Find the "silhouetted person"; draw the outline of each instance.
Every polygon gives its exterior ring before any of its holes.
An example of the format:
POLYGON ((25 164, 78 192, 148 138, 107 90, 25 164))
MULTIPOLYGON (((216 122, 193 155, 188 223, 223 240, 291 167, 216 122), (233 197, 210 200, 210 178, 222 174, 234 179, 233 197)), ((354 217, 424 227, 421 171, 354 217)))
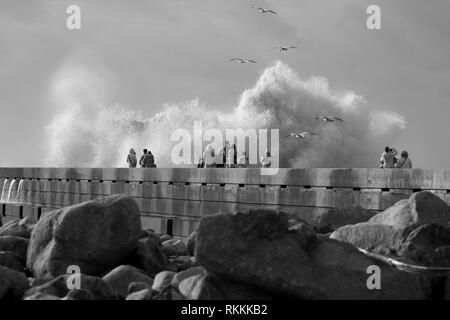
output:
POLYGON ((146 168, 149 168, 156 167, 153 154, 152 155, 151 151, 148 151, 144 157, 142 161, 143 162, 142 166, 146 168))
POLYGON ((396 165, 396 168, 403 169, 411 169, 412 167, 412 161, 409 157, 409 155, 407 151, 402 151, 401 156, 396 165))
POLYGON ((272 159, 273 159, 271 155, 270 151, 266 150, 263 157, 261 159, 261 164, 263 168, 267 168, 271 167, 272 163, 272 159))
POLYGON ((249 162, 249 160, 247 156, 246 152, 242 152, 242 153, 237 162, 239 168, 246 168, 248 166, 249 162))
POLYGON ((140 159, 139 161, 139 165, 142 167, 144 167, 143 163, 143 159, 144 159, 146 155, 148 150, 147 149, 143 149, 143 154, 140 159))
POLYGON ((137 160, 136 153, 134 149, 135 148, 131 148, 129 153, 127 157, 127 162, 129 166, 129 168, 135 168, 137 165, 137 160))

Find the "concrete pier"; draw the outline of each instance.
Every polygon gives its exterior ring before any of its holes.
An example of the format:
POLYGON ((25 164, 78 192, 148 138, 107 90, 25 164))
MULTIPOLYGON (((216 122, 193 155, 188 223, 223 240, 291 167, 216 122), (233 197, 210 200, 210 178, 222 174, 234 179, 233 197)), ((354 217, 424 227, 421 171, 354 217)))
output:
MULTIPOLYGON (((140 209, 144 228, 150 228, 158 232, 168 232, 178 236, 186 236, 196 228, 199 220, 203 216, 215 213, 256 208, 274 208, 295 214, 307 220, 322 212, 331 209, 358 205, 375 211, 382 211, 402 199, 407 198, 414 192, 428 190, 437 194, 450 204, 450 170, 446 169, 281 169, 274 175, 261 175, 260 169, 202 169, 180 168, 167 169, 151 168, 146 169, 110 168, 0 168, 0 187, 9 186, 5 181, 22 181, 20 190, 14 190, 15 198, 8 203, 1 203, 0 211, 4 218, 31 216, 37 219, 39 215, 49 210, 75 204, 101 196, 120 193, 128 195, 135 199, 140 209)), ((0 190, 4 193, 10 190, 0 190)))

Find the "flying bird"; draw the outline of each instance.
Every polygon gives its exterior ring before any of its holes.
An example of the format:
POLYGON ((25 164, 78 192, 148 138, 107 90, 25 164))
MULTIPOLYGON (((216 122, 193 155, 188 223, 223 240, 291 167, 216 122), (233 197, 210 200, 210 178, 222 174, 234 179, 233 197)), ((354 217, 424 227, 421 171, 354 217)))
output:
POLYGON ((230 61, 235 61, 242 64, 245 63, 251 62, 252 63, 257 63, 256 61, 249 59, 233 58, 234 59, 230 59, 230 61))
POLYGON ((287 137, 294 137, 300 139, 302 139, 306 138, 310 136, 317 136, 317 134, 315 133, 304 131, 296 130, 298 131, 293 132, 286 136, 287 137))
MULTIPOLYGON (((259 7, 257 8, 259 11, 259 13, 266 13, 279 14, 275 11, 270 9, 267 9, 259 7)), ((255 7, 250 7, 253 8, 255 7)))
POLYGON ((318 120, 319 119, 325 121, 323 122, 328 122, 343 121, 342 119, 334 116, 319 116, 314 119, 318 120))
POLYGON ((279 47, 275 47, 270 50, 279 49, 281 51, 288 51, 290 49, 294 49, 298 47, 295 46, 277 46, 279 47))

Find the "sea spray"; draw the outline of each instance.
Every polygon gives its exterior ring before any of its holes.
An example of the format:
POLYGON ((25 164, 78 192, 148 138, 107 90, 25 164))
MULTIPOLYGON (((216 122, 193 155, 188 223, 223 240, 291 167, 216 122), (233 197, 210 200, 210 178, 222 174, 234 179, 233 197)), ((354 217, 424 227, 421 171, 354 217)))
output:
POLYGON ((143 117, 141 113, 122 106, 104 107, 90 106, 82 96, 83 104, 70 104, 61 106, 62 112, 56 116, 48 126, 50 148, 46 164, 50 166, 95 167, 125 167, 128 149, 133 146, 138 152, 146 147, 151 150, 159 167, 171 167, 175 166, 171 159, 171 150, 177 142, 169 140, 173 130, 183 128, 192 132, 195 121, 201 121, 204 128, 215 128, 222 130, 238 128, 247 129, 280 129, 280 167, 373 167, 378 165, 379 155, 385 145, 392 145, 394 140, 405 126, 406 122, 402 116, 390 111, 382 111, 370 108, 364 98, 353 92, 333 92, 325 77, 314 77, 304 80, 285 64, 279 61, 264 70, 253 88, 244 91, 237 106, 231 107, 226 111, 207 106, 196 99, 182 103, 173 103, 164 105, 161 111, 150 118, 143 117), (287 134, 298 129, 314 132, 318 135, 307 139, 284 138, 287 134), (343 123, 325 123, 314 118, 320 115, 333 115, 344 119, 343 123))

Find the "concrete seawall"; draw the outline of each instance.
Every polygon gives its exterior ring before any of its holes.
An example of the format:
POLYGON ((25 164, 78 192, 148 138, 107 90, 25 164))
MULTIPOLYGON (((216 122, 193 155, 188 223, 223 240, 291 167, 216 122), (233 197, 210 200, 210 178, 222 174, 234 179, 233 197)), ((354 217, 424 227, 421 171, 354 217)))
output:
POLYGON ((268 176, 261 175, 259 169, 191 169, 185 168, 163 169, 93 168, 0 168, 0 187, 3 194, 11 192, 15 197, 7 203, 2 203, 0 210, 4 218, 32 216, 37 219, 43 212, 93 199, 100 196, 120 193, 129 195, 135 199, 139 206, 144 227, 153 229, 157 232, 168 232, 178 236, 186 236, 196 228, 199 220, 203 216, 214 213, 249 209, 259 207, 278 209, 293 213, 307 220, 329 209, 359 205, 364 208, 381 211, 418 191, 427 190, 434 192, 450 204, 450 169, 413 169, 409 170, 389 169, 280 169, 276 175, 268 176))

